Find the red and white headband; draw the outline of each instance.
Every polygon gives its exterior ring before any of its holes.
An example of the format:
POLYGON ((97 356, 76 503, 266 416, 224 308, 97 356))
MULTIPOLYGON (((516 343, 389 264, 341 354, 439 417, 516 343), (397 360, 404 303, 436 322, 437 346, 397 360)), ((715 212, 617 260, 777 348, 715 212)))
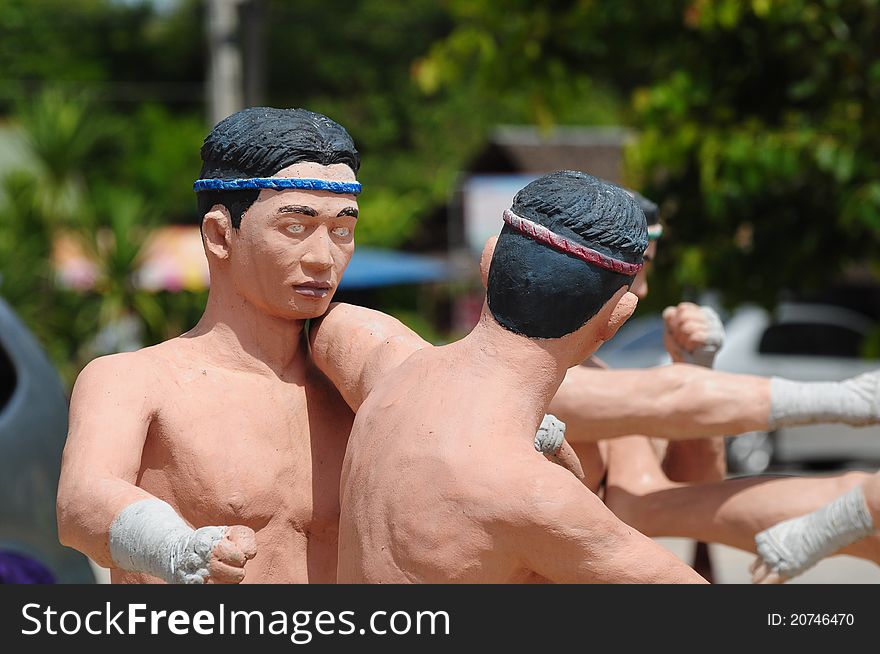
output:
POLYGON ((628 276, 636 275, 642 268, 644 264, 635 264, 616 259, 554 233, 546 227, 519 216, 510 209, 506 209, 503 214, 503 221, 519 232, 535 240, 560 251, 566 253, 610 271, 628 276))

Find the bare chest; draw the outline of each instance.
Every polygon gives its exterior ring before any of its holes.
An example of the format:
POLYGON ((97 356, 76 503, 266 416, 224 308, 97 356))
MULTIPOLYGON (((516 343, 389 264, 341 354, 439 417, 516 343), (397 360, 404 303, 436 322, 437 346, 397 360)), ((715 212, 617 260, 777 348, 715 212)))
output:
POLYGON ((171 502, 194 527, 209 524, 244 524, 258 531, 270 525, 289 526, 302 534, 329 528, 335 529, 339 510, 339 480, 346 442, 351 425, 351 413, 339 397, 325 389, 287 383, 277 380, 233 379, 207 375, 169 384, 160 410, 152 423, 144 450, 138 485, 171 502))

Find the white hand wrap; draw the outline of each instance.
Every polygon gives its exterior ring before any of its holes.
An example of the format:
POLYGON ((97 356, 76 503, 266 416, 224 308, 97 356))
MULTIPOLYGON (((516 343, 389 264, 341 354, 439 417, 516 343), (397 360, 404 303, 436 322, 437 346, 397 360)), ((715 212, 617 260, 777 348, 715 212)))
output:
POLYGON ((168 503, 157 499, 146 499, 130 504, 117 515, 109 529, 109 544, 111 556, 118 567, 125 570, 150 574, 169 583, 202 584, 209 573, 207 567, 214 545, 225 536, 226 526, 209 526, 194 530, 189 527, 168 503))
POLYGON ((536 433, 534 444, 536 450, 545 454, 555 454, 561 447, 564 441, 565 429, 565 423, 561 421, 550 413, 545 415, 536 433))
POLYGON ((844 547, 873 533, 873 521, 866 505, 862 486, 853 489, 815 512, 779 523, 756 535, 755 540, 758 554, 768 566, 784 578, 790 578, 802 573, 822 559, 844 547))
POLYGON ((825 423, 843 423, 855 426, 863 426, 880 422, 880 371, 874 371, 840 382, 797 382, 775 377, 771 378, 771 411, 769 420, 770 430, 781 427, 825 423))
POLYGON ((708 368, 712 368, 716 354, 722 347, 725 335, 723 324, 718 315, 710 306, 700 306, 706 324, 707 336, 703 345, 691 352, 680 349, 681 357, 683 362, 708 368))

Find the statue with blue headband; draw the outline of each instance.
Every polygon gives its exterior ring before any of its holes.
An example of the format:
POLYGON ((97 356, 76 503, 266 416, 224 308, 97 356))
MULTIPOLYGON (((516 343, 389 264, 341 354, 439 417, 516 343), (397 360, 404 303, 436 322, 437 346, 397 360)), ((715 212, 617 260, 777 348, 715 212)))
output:
POLYGON ((150 348, 95 359, 81 372, 72 394, 70 428, 59 487, 58 514, 60 539, 110 570, 115 583, 334 582, 336 577, 340 470, 354 414, 326 378, 311 362, 304 334, 307 321, 325 314, 354 249, 360 157, 346 129, 327 117, 304 109, 248 108, 224 119, 209 132, 201 151, 203 166, 194 186, 211 283, 205 313, 191 331, 150 348))

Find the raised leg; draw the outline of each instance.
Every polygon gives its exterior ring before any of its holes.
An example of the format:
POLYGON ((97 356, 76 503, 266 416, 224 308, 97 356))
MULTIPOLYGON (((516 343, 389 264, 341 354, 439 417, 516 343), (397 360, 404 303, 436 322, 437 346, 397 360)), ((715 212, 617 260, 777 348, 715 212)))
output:
POLYGON ((846 546, 870 538, 877 530, 879 513, 877 504, 880 476, 875 474, 863 483, 851 489, 813 512, 786 520, 758 533, 755 538, 758 556, 751 568, 755 583, 780 583, 801 574, 821 560, 846 546))
MULTIPOLYGON (((782 521, 812 512, 869 479, 871 475, 855 472, 828 477, 757 477, 701 484, 687 484, 670 481, 663 473, 651 447, 645 440, 634 436, 614 440, 609 446, 608 474, 605 499, 608 506, 624 521, 648 536, 673 536, 720 543, 755 552, 755 534, 782 521)), ((880 563, 880 535, 876 530, 873 535, 846 547, 842 552, 880 563)), ((872 485, 869 506, 880 507, 880 490, 875 491, 872 485)))

